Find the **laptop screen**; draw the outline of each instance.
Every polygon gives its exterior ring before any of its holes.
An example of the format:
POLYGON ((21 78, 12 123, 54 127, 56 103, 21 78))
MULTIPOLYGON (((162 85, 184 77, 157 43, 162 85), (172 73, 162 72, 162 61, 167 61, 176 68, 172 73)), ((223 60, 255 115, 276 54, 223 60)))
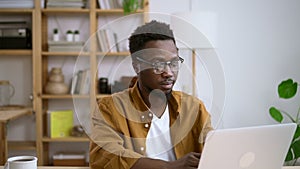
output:
POLYGON ((281 169, 283 165, 286 156, 294 134, 297 126, 295 123, 290 123, 286 124, 280 124, 249 127, 228 129, 219 129, 212 131, 208 134, 198 167, 198 169, 281 169))

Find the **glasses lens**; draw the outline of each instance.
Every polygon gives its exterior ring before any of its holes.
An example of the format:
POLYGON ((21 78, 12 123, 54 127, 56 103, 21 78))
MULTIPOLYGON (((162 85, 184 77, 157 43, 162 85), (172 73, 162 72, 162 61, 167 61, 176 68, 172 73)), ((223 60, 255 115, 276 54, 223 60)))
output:
POLYGON ((162 73, 164 71, 165 67, 165 62, 157 62, 152 65, 154 65, 154 69, 157 73, 158 74, 162 73))
POLYGON ((170 66, 171 69, 178 70, 180 62, 179 59, 178 61, 174 61, 170 62, 169 66, 170 66))
MULTIPOLYGON (((174 72, 177 72, 179 70, 181 62, 182 63, 183 63, 184 59, 180 57, 178 57, 178 59, 172 61, 164 62, 156 62, 152 63, 148 61, 141 59, 143 58, 136 57, 137 60, 144 63, 149 64, 147 65, 152 66, 153 69, 155 74, 160 74, 164 72, 167 68, 167 66, 169 66, 170 70, 174 72)), ((149 69, 145 67, 144 69, 149 69)))

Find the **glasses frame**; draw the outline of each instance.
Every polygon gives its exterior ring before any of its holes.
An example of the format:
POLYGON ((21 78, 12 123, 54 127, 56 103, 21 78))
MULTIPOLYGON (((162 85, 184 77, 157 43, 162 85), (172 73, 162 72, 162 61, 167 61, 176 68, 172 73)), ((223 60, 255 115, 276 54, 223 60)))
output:
MULTIPOLYGON (((151 65, 153 70, 155 74, 160 74, 164 72, 165 71, 159 71, 157 69, 155 65, 157 63, 164 63, 164 66, 168 65, 170 69, 171 68, 170 65, 174 60, 165 62, 150 62, 139 57, 136 57, 136 61, 137 60, 144 63, 151 65)), ((178 58, 181 64, 185 61, 184 60, 182 57, 178 56, 178 58)), ((165 70, 166 67, 164 67, 164 69, 162 70, 165 70)), ((177 72, 179 69, 178 67, 178 69, 177 72)), ((174 71, 173 69, 172 71, 174 71)))

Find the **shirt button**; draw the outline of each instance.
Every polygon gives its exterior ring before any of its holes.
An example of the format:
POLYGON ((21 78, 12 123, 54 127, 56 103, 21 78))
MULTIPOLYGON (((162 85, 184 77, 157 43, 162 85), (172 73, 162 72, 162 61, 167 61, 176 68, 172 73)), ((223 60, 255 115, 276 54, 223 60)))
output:
POLYGON ((144 128, 148 128, 149 126, 149 124, 147 122, 144 126, 146 127, 144 128))
POLYGON ((152 113, 149 113, 148 116, 151 117, 153 116, 152 113))
POLYGON ((142 121, 144 121, 145 120, 145 116, 143 114, 141 117, 142 121))
POLYGON ((143 151, 146 149, 143 147, 141 147, 140 150, 143 151))

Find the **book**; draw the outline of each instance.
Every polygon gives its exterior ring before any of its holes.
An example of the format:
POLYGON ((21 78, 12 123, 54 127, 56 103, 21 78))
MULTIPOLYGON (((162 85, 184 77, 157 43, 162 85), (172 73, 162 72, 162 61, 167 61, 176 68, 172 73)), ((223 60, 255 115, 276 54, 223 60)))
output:
POLYGON ((66 152, 59 152, 61 153, 54 154, 53 157, 53 165, 56 166, 85 166, 86 164, 86 157, 85 153, 66 152))
POLYGON ((91 74, 90 69, 87 69, 83 70, 79 70, 72 78, 72 82, 71 87, 70 94, 89 94, 91 79, 91 74))
POLYGON ((48 41, 48 51, 51 52, 79 52, 83 49, 84 45, 84 42, 82 41, 76 42, 60 41, 48 41))
POLYGON ((90 69, 87 69, 83 71, 83 75, 80 84, 81 82, 79 94, 89 94, 90 84, 91 80, 90 69))
POLYGON ((86 5, 86 1, 84 0, 48 0, 47 3, 47 8, 84 8, 86 5))
POLYGON ((80 90, 80 86, 82 79, 82 75, 83 73, 82 72, 84 71, 80 70, 79 70, 77 74, 77 80, 75 86, 75 90, 74 94, 79 94, 80 90))
POLYGON ((71 81, 70 94, 75 94, 76 85, 78 80, 78 74, 76 74, 72 77, 71 81))
POLYGON ((73 127, 73 111, 71 110, 49 110, 47 111, 48 121, 48 133, 49 137, 54 138, 62 137, 66 137, 71 136, 71 131, 73 127))
POLYGON ((106 34, 104 29, 103 29, 101 30, 100 31, 100 36, 103 47, 102 50, 103 48, 102 52, 108 52, 109 50, 108 41, 106 37, 106 34))
POLYGON ((100 9, 115 9, 122 8, 122 2, 124 1, 120 0, 98 0, 98 2, 100 9))
POLYGON ((101 37, 101 32, 100 31, 102 30, 98 30, 96 34, 97 34, 98 43, 99 49, 100 53, 101 52, 105 51, 104 46, 104 42, 101 37))
POLYGON ((108 44, 109 48, 108 46, 110 52, 117 52, 116 43, 115 39, 116 40, 117 39, 116 34, 117 33, 115 33, 109 29, 106 29, 104 30, 105 34, 108 44))
POLYGON ((104 1, 106 0, 98 0, 99 5, 100 9, 107 9, 108 8, 105 2, 104 1))
POLYGON ((111 30, 109 29, 100 29, 102 30, 98 30, 97 35, 99 47, 99 50, 102 52, 119 52, 119 47, 117 41, 117 34, 111 30))

